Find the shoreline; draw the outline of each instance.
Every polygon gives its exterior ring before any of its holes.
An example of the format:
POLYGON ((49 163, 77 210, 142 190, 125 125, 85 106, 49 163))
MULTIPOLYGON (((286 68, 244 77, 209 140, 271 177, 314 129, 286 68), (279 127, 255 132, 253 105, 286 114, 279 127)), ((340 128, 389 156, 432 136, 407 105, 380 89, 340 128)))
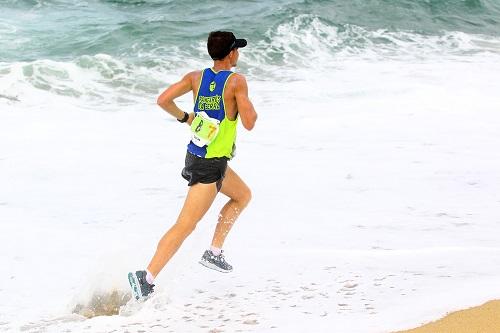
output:
POLYGON ((469 333, 473 332, 484 333, 498 333, 500 330, 500 300, 491 300, 481 305, 461 310, 448 313, 442 318, 425 324, 419 327, 407 330, 393 332, 396 333, 469 333))

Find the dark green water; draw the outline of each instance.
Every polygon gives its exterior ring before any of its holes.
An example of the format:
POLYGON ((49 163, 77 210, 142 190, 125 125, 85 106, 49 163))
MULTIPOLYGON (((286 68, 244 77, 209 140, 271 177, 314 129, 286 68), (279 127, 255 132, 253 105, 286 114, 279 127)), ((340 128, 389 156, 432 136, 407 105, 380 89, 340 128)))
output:
MULTIPOLYGON (((308 28, 309 20, 314 17, 326 27, 332 27, 341 32, 352 26, 359 27, 369 32, 383 29, 392 33, 401 31, 424 35, 437 35, 451 31, 498 36, 500 32, 500 0, 376 0, 284 1, 218 1, 106 0, 73 1, 67 0, 2 0, 0 10, 1 61, 29 61, 41 59, 68 60, 83 55, 106 54, 118 57, 138 57, 145 54, 162 54, 167 50, 187 55, 195 54, 210 30, 229 29, 246 38, 252 43, 265 42, 271 44, 273 36, 287 24, 292 24, 297 17, 306 16, 292 34, 308 28)), ((352 40, 343 40, 345 46, 362 48, 367 46, 356 40, 358 36, 352 36, 352 40)), ((316 37, 328 41, 329 37, 326 32, 320 32, 316 37)), ((382 37, 378 42, 384 42, 382 37)))

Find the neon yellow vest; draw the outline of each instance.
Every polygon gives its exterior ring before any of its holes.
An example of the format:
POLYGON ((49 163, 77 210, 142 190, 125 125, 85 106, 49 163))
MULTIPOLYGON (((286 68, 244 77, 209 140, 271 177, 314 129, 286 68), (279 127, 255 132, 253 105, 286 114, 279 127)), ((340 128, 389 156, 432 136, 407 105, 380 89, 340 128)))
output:
MULTIPOLYGON (((205 144, 198 142, 194 143, 193 140, 188 144, 188 151, 197 156, 205 158, 224 157, 231 159, 234 155, 238 117, 234 120, 229 120, 226 115, 223 96, 224 96, 225 87, 229 78, 234 72, 225 70, 216 73, 210 67, 203 71, 195 101, 194 110, 196 116, 206 115, 211 119, 213 124, 218 123, 218 131, 216 136, 209 143, 205 144)), ((192 129, 193 133, 208 122, 204 121, 200 126, 200 121, 193 122, 192 129)))

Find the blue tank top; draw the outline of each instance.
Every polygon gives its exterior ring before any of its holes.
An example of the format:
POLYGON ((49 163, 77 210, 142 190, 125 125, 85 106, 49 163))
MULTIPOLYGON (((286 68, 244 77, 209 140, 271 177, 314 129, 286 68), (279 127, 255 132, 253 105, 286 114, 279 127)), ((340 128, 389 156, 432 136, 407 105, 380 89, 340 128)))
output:
POLYGON ((197 146, 191 140, 188 146, 188 151, 192 154, 204 158, 223 157, 232 158, 236 134, 236 129, 237 119, 232 121, 227 118, 226 115, 223 97, 226 84, 233 72, 228 70, 223 70, 215 73, 211 67, 203 70, 195 102, 194 109, 195 115, 200 112, 205 112, 210 118, 217 119, 220 123, 219 131, 216 138, 208 145, 201 147, 197 146))

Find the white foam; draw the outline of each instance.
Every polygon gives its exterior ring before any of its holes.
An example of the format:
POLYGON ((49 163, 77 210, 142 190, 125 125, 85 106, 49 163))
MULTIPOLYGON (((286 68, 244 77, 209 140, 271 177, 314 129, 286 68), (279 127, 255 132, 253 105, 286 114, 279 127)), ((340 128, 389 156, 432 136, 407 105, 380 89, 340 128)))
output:
POLYGON ((318 75, 331 70, 345 61, 386 61, 390 59, 396 61, 433 61, 460 60, 467 61, 469 55, 483 55, 498 59, 500 55, 499 49, 500 41, 497 37, 469 34, 461 32, 446 32, 436 35, 425 35, 409 31, 368 30, 354 25, 334 26, 313 15, 301 14, 290 21, 269 29, 264 40, 259 41, 248 53, 242 52, 244 60, 252 73, 259 73, 263 70, 271 75, 273 79, 277 77, 298 80, 302 79, 305 71, 318 75))
MULTIPOLYGON (((179 79, 190 65, 203 66, 204 60, 173 59, 184 65, 170 72, 161 67, 139 68, 104 54, 67 62, 41 60, 29 63, 1 64, 2 82, 0 94, 19 97, 19 102, 0 97, 0 250, 3 262, 0 286, 0 303, 0 330, 82 331, 87 327, 96 332, 135 328, 153 332, 177 331, 242 330, 289 332, 312 330, 318 331, 381 332, 413 326, 449 311, 500 296, 498 285, 498 241, 499 127, 499 65, 495 39, 489 40, 486 52, 457 56, 452 52, 440 55, 439 44, 454 50, 455 39, 477 48, 477 36, 454 34, 449 46, 442 36, 422 46, 424 57, 389 56, 389 52, 330 54, 326 46, 313 39, 323 34, 321 22, 312 20, 311 27, 288 23, 269 36, 285 47, 287 30, 296 47, 308 40, 319 63, 300 68, 291 56, 283 61, 284 75, 259 43, 256 54, 241 52, 243 70, 253 70, 247 82, 260 119, 253 132, 238 131, 238 157, 231 163, 253 190, 253 200, 229 236, 225 250, 235 272, 222 276, 197 264, 208 244, 224 198, 218 198, 215 205, 157 280, 157 294, 150 302, 126 315, 84 321, 69 315, 75 303, 89 298, 96 289, 126 288, 126 272, 145 267, 160 237, 176 219, 187 187, 180 175, 189 133, 186 126, 179 125, 155 105, 156 94, 133 86, 135 76, 169 82, 179 79), (103 101, 110 112, 94 112, 89 101, 103 101), (55 94, 56 90, 76 91, 78 97, 55 94), (115 103, 121 95, 132 101, 128 104, 115 103), (49 90, 32 87, 44 84, 51 85, 49 90)), ((413 54, 428 40, 402 35, 390 36, 399 47, 414 45, 413 54)), ((185 110, 193 106, 188 95, 178 104, 185 110)), ((290 46, 302 62, 308 58, 290 46)))

